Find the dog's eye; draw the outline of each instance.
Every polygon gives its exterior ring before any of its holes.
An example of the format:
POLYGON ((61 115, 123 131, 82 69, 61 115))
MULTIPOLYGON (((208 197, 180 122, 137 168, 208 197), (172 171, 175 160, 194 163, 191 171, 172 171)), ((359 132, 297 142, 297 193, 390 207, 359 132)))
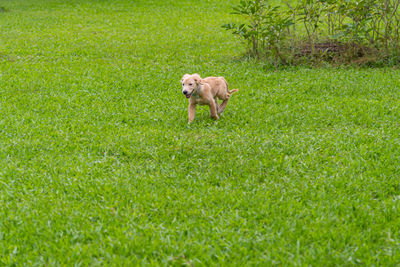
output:
POLYGON ((188 85, 192 86, 194 84, 191 83, 188 85))

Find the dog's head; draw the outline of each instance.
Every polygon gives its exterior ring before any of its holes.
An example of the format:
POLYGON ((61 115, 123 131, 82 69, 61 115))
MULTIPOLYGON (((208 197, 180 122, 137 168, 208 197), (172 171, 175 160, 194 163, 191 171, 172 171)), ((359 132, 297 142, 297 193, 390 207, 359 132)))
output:
POLYGON ((194 91, 198 89, 199 84, 201 84, 202 80, 200 76, 198 74, 194 74, 190 75, 189 74, 185 74, 182 78, 181 80, 182 84, 182 93, 187 97, 185 98, 190 98, 194 91))

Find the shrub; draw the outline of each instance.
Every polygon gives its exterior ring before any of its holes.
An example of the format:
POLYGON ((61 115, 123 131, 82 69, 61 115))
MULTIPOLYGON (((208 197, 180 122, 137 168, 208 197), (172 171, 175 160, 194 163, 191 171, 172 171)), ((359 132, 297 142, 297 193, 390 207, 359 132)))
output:
POLYGON ((347 47, 346 54, 353 53, 353 56, 359 57, 369 53, 379 53, 379 58, 387 58, 389 62, 398 61, 400 46, 400 34, 399 30, 400 24, 400 0, 299 0, 295 2, 289 0, 283 1, 286 6, 271 6, 267 0, 242 0, 238 6, 234 8, 234 13, 243 16, 244 24, 226 24, 222 26, 245 40, 250 47, 249 51, 251 55, 258 57, 265 55, 282 62, 287 62, 287 58, 295 58, 296 54, 305 55, 300 51, 307 51, 309 57, 313 58, 333 49, 321 51, 319 47, 326 47, 326 43, 332 43, 334 47, 347 47), (309 49, 302 49, 299 40, 305 40, 309 49), (282 42, 287 39, 290 42, 282 42))
POLYGON ((240 24, 236 24, 232 23, 223 25, 227 30, 231 30, 233 34, 237 35, 249 45, 249 50, 250 54, 258 58, 262 52, 273 57, 283 58, 280 52, 280 46, 286 35, 285 31, 292 23, 291 18, 285 13, 281 13, 279 7, 267 4, 266 1, 260 0, 253 1, 247 0, 242 0, 238 6, 234 8, 234 14, 238 14, 243 16, 246 18, 244 23, 240 24))

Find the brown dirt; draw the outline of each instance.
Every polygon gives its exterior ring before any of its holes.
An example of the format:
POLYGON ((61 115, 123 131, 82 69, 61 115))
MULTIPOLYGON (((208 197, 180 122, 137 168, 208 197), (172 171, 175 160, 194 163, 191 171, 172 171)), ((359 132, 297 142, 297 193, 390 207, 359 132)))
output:
POLYGON ((297 53, 295 54, 295 58, 311 58, 318 61, 324 61, 336 63, 350 63, 361 64, 366 61, 369 62, 372 58, 376 58, 377 51, 369 47, 353 43, 347 44, 335 41, 328 41, 314 44, 314 53, 312 53, 312 49, 310 43, 300 44, 298 47, 297 53))

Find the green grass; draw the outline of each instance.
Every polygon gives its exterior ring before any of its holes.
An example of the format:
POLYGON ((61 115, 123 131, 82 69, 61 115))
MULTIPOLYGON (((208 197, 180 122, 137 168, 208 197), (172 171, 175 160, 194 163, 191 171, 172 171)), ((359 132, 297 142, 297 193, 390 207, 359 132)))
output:
POLYGON ((365 265, 395 266, 400 264, 400 99, 400 72, 396 69, 310 68, 267 69, 260 63, 239 59, 245 48, 219 25, 238 19, 229 13, 236 1, 54 1, 2 0, 1 4, 7 11, 0 14, 0 265, 162 265, 365 265), (225 76, 232 88, 239 88, 219 121, 210 120, 208 107, 199 107, 193 124, 187 126, 187 101, 181 93, 180 80, 183 74, 195 72, 205 77, 212 75, 225 76))

